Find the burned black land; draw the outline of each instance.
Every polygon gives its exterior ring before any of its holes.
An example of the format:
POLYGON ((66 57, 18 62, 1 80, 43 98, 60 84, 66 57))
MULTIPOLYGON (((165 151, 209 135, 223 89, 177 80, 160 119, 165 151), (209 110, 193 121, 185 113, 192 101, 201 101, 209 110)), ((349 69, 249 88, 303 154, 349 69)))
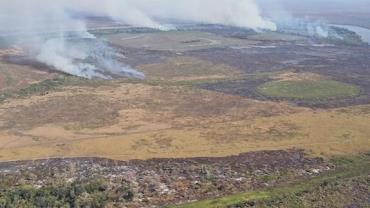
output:
MULTIPOLYGON (((354 117, 353 120, 334 120, 335 114, 321 115, 328 109, 347 106, 370 104, 370 46, 347 30, 343 40, 277 32, 261 32, 213 25, 185 26, 177 31, 159 31, 151 29, 135 28, 118 25, 104 29, 91 29, 104 47, 112 52, 105 54, 98 48, 85 62, 108 69, 99 71, 101 77, 86 76, 92 80, 73 77, 28 57, 25 51, 7 47, 0 51, 1 71, 0 88, 8 90, 0 96, 8 106, 3 107, 1 137, 2 161, 22 159, 29 161, 0 162, 0 207, 160 207, 191 203, 203 203, 207 205, 189 207, 245 207, 254 206, 293 207, 286 202, 317 207, 360 207, 369 203, 369 154, 363 159, 331 159, 346 154, 363 155, 367 149, 369 106, 340 110, 344 114, 337 118, 354 117), (327 93, 315 99, 285 96, 286 90, 280 97, 275 95, 279 82, 291 82, 303 92, 310 94, 312 86, 327 93), (122 161, 93 157, 108 157, 124 153, 133 158, 174 157, 180 152, 187 157, 234 154, 247 151, 293 148, 303 149, 250 152, 234 156, 209 158, 157 159, 122 161), (297 121, 269 115, 294 114, 302 111, 295 105, 323 109, 318 111, 306 108, 307 114, 295 114, 299 116, 308 116, 297 121), (120 69, 125 69, 128 76, 130 72, 145 73, 145 79, 135 80, 123 78, 120 69), (115 58, 109 64, 100 58, 110 54, 115 58), (35 71, 44 73, 35 73, 35 80, 21 74, 35 71), (272 88, 264 94, 260 89, 267 84, 272 88), (230 203, 217 205, 219 197, 230 203), (50 158, 32 162, 29 158, 50 158), (165 135, 158 140, 153 132, 165 135), (22 101, 32 97, 29 105, 22 101), (62 158, 69 154, 78 158, 62 158), (15 85, 10 92, 6 85, 15 85), (130 148, 134 149, 133 154, 126 152, 130 148), (338 93, 339 89, 344 89, 344 95, 338 93), (249 200, 250 192, 256 199, 249 200), (45 155, 37 154, 45 149, 45 155), (239 108, 240 101, 246 104, 239 108), (193 149, 199 146, 195 155, 193 149), (143 157, 142 152, 150 154, 143 157), (366 113, 363 117, 356 115, 366 113), (114 79, 105 81, 99 79, 114 79)), ((87 41, 76 38, 73 43, 80 44, 87 41)))
MULTIPOLYGON (((315 100, 314 102, 301 99, 288 99, 289 101, 302 106, 317 108, 330 108, 350 106, 370 103, 370 46, 366 45, 360 46, 338 45, 332 45, 320 44, 313 46, 306 43, 287 43, 281 42, 271 44, 272 47, 267 47, 240 49, 211 49, 187 52, 189 56, 199 57, 217 63, 227 64, 237 68, 247 74, 257 75, 255 74, 272 73, 287 70, 292 70, 297 73, 313 73, 329 77, 334 80, 352 84, 360 88, 360 93, 355 97, 335 99, 315 100)), ((201 88, 263 100, 283 101, 287 99, 274 98, 263 95, 255 90, 258 86, 272 80, 267 76, 251 77, 239 80, 205 84, 200 85, 201 88)))
POLYGON ((174 32, 162 33, 153 31, 149 32, 113 34, 106 36, 115 48, 119 48, 125 56, 124 62, 135 68, 147 64, 162 63, 170 58, 179 57, 191 57, 211 62, 215 64, 221 64, 232 67, 246 75, 244 80, 242 75, 240 79, 217 82, 204 83, 196 86, 204 89, 238 95, 260 100, 288 101, 301 106, 316 108, 328 108, 345 107, 353 105, 370 104, 370 44, 362 42, 360 37, 353 32, 344 29, 336 28, 336 33, 344 35, 338 39, 308 36, 300 33, 282 32, 261 34, 237 28, 211 26, 207 25, 183 26, 184 29, 174 32), (360 93, 350 97, 338 97, 326 99, 307 100, 303 99, 283 99, 264 95, 255 90, 261 85, 272 80, 268 75, 284 72, 285 71, 293 71, 297 73, 312 73, 323 76, 329 79, 349 84, 358 87, 360 93))

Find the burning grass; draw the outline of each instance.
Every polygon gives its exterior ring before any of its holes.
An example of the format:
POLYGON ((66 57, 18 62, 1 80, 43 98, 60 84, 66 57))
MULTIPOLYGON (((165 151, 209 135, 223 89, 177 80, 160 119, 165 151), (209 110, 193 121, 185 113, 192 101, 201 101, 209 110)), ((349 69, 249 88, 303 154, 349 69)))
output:
MULTIPOLYGON (((178 161, 173 158, 221 157, 247 152, 302 148, 309 154, 327 158, 335 155, 352 155, 370 151, 369 105, 354 106, 338 109, 315 109, 300 107, 284 102, 300 100, 307 103, 335 101, 342 99, 357 99, 359 94, 366 94, 366 90, 360 93, 359 86, 363 89, 367 82, 359 83, 336 76, 330 77, 311 72, 285 71, 288 66, 317 62, 313 68, 325 67, 324 59, 316 60, 305 60, 315 51, 294 57, 289 45, 280 50, 276 40, 292 41, 295 37, 281 36, 264 46, 248 40, 226 38, 206 33, 190 32, 165 32, 138 36, 119 34, 107 36, 115 44, 137 48, 128 50, 127 59, 146 74, 146 80, 130 80, 126 79, 109 81, 90 80, 67 76, 55 76, 48 79, 40 72, 20 70, 0 70, 0 98, 7 101, 0 103, 0 161, 43 159, 73 157, 100 157, 123 160, 161 158, 171 158, 167 161, 178 161), (151 48, 161 52, 143 49, 144 44, 151 48), (199 59, 204 58, 216 54, 207 60, 199 59), (262 51, 273 50, 270 54, 262 51), (241 73, 242 68, 247 74, 241 73)), ((227 205, 243 206, 251 201, 255 203, 285 202, 288 196, 288 205, 302 205, 300 195, 322 183, 343 176, 341 172, 288 186, 252 192, 191 204, 190 207, 203 207, 227 205), (288 194, 281 197, 282 191, 288 194)), ((217 196, 234 193, 214 183, 213 169, 205 169, 205 176, 215 193, 207 196, 217 196)), ((286 176, 284 172, 256 176, 260 184, 272 184, 286 176)), ((265 161, 284 166, 286 160, 298 158, 291 156, 281 161, 269 159, 265 161)), ((230 179, 221 172, 223 184, 228 184, 230 179)), ((367 163, 355 167, 368 172, 367 163)), ((149 160, 150 164, 163 168, 162 164, 149 160)), ((265 37, 253 37, 259 40, 272 39, 269 35, 265 37)), ((193 178, 189 184, 180 186, 189 191, 193 178)), ((354 173, 350 166, 344 175, 354 173)), ((201 194, 210 193, 204 185, 201 194)), ((330 52, 321 51, 325 59, 330 52)), ((332 58, 334 64, 343 59, 332 58)), ((194 194, 196 200, 204 195, 194 194)), ((148 186, 149 194, 153 194, 152 188, 148 186)), ((179 167, 187 167, 184 163, 180 162, 179 167)), ((168 170, 156 169, 163 174, 168 170)), ((183 195, 184 191, 180 190, 181 197, 189 199, 183 195)), ((312 195, 307 194, 306 199, 312 199, 312 195)), ((257 163, 264 166, 264 160, 257 163)), ((233 182, 238 185, 238 177, 233 182)), ((344 192, 343 197, 352 192, 344 192)), ((323 69, 319 73, 328 73, 323 69)), ((220 158, 211 159, 219 162, 220 158)), ((139 180, 147 185, 146 180, 139 180)), ((176 175, 175 184, 179 182, 176 175)))

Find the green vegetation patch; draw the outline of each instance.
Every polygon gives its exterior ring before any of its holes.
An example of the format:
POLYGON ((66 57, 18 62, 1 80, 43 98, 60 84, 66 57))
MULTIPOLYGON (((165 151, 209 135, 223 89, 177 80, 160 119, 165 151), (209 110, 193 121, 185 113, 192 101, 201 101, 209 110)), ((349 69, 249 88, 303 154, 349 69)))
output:
POLYGON ((53 91, 55 91, 64 87, 71 86, 81 86, 94 87, 98 87, 102 85, 107 85, 110 83, 105 80, 91 80, 73 76, 65 75, 61 75, 53 79, 44 80, 44 81, 32 84, 24 88, 14 92, 4 92, 0 93, 0 102, 4 101, 9 98, 26 98, 30 96, 37 95, 43 95, 53 91))
POLYGON ((260 94, 270 97, 277 98, 293 99, 312 100, 326 100, 335 98, 352 97, 359 95, 360 89, 356 86, 349 84, 341 82, 330 80, 288 80, 286 81, 276 81, 268 82, 258 87, 257 90, 260 94))
POLYGON ((95 208, 104 207, 111 202, 118 202, 123 203, 128 201, 132 201, 134 197, 133 192, 129 187, 123 185, 122 187, 116 187, 112 190, 108 189, 108 183, 105 179, 98 179, 86 181, 78 181, 71 183, 56 183, 45 187, 39 188, 29 185, 23 185, 12 188, 8 188, 9 185, 2 181, 0 181, 0 203, 0 207, 9 208, 18 208, 55 207, 88 207, 95 208))

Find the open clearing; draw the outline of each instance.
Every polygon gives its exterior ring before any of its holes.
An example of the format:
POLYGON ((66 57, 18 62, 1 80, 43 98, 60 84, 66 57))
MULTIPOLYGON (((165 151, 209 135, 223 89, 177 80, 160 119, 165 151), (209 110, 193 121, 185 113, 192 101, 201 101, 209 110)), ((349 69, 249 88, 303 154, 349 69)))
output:
POLYGON ((205 32, 187 31, 170 31, 168 32, 161 32, 151 33, 143 35, 137 34, 124 34, 105 35, 104 38, 122 47, 139 48, 143 48, 151 50, 184 52, 188 51, 212 48, 223 47, 245 47, 252 46, 258 43, 258 41, 250 40, 246 40, 231 38, 227 38, 210 33, 205 32))
POLYGON ((336 81, 328 80, 290 80, 286 81, 274 81, 266 83, 258 87, 257 91, 266 96, 277 98, 295 99, 312 100, 323 100, 336 98, 351 97, 357 96, 359 94, 359 90, 356 86, 336 81))
POLYGON ((155 80, 172 81, 187 81, 229 79, 235 77, 242 76, 241 72, 234 68, 226 65, 220 64, 214 64, 210 62, 199 59, 192 57, 176 57, 167 59, 162 63, 151 64, 141 65, 137 68, 145 74, 147 79, 155 80))
POLYGON ((313 110, 294 106, 284 103, 265 102, 175 84, 167 86, 129 83, 119 81, 113 84, 90 87, 69 87, 41 96, 33 96, 26 99, 11 99, 1 105, 0 112, 0 161, 39 158, 93 156, 124 160, 135 159, 211 156, 226 156, 250 151, 284 149, 296 147, 305 149, 313 154, 326 156, 361 153, 369 150, 370 120, 369 105, 329 110, 313 110))

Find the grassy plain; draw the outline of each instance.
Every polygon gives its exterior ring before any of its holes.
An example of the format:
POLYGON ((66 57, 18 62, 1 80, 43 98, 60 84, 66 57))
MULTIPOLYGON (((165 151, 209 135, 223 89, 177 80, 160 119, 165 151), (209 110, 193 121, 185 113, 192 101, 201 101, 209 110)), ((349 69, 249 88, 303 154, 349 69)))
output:
POLYGON ((317 155, 332 155, 353 154, 369 150, 370 121, 369 106, 360 106, 331 110, 314 110, 292 106, 285 103, 262 102, 229 95, 180 86, 153 86, 142 84, 117 84, 117 86, 103 86, 95 88, 85 87, 72 87, 42 96, 33 96, 29 99, 11 100, 1 106, 0 135, 0 160, 6 160, 55 157, 97 156, 118 159, 145 159, 155 157, 177 157, 222 156, 250 151, 276 149, 303 148, 317 155))
POLYGON ((353 97, 358 95, 360 91, 358 87, 349 84, 331 80, 288 80, 286 81, 274 81, 266 83, 262 85, 257 89, 260 93, 269 97, 280 98, 294 99, 313 100, 323 100, 337 98, 349 97, 353 97))
POLYGON ((45 80, 55 78, 56 74, 33 70, 31 67, 4 63, 0 60, 0 99, 6 96, 6 94, 10 94, 27 87, 31 84, 37 83, 45 80))
MULTIPOLYGON (((193 83, 206 82, 215 82, 226 79, 234 79, 240 72, 232 68, 195 59, 183 57, 173 59, 158 65, 145 65, 138 67, 148 71, 149 76, 145 81, 122 80, 108 81, 93 81, 71 78, 59 78, 30 85, 17 93, 23 95, 10 97, 0 105, 0 161, 62 157, 96 156, 123 160, 168 157, 226 156, 250 151, 301 148, 306 149, 309 154, 326 156, 355 154, 369 151, 370 143, 369 137, 370 133, 370 106, 366 105, 326 110, 306 108, 283 102, 260 101, 244 97, 200 89, 193 83), (154 72, 150 73, 151 67, 166 70, 166 80, 161 80, 154 72), (196 68, 199 70, 186 70, 189 68, 196 68), (220 76, 214 77, 214 73, 220 76)), ((304 75, 315 79, 316 75, 304 75)))

